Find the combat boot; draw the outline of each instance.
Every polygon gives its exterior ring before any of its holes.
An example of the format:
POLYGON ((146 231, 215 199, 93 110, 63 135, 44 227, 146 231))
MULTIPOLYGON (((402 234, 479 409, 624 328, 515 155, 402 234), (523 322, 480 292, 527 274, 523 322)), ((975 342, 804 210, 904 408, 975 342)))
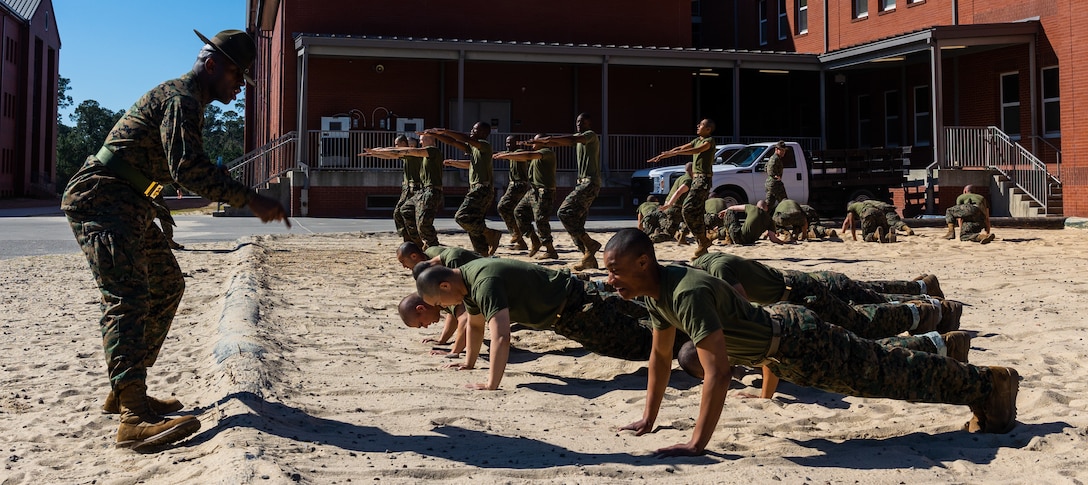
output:
POLYGON ((905 235, 911 236, 915 235, 913 229, 908 226, 904 224, 902 227, 905 233, 905 235))
POLYGON ((940 334, 945 344, 947 356, 965 364, 969 363, 968 358, 968 354, 970 347, 971 337, 967 332, 959 331, 955 331, 940 334))
POLYGON ((886 241, 886 237, 885 231, 883 227, 878 227, 876 231, 875 236, 876 242, 881 243, 887 242, 886 241))
POLYGON ((148 451, 154 448, 179 441, 195 433, 200 427, 200 421, 194 416, 185 416, 177 418, 167 419, 153 412, 150 408, 146 394, 146 386, 144 382, 130 383, 120 390, 117 396, 120 403, 121 415, 116 440, 116 446, 130 448, 136 451, 148 451))
POLYGON ((981 233, 970 239, 975 242, 979 242, 981 244, 987 244, 993 241, 995 237, 992 233, 981 233))
POLYGON ((939 333, 944 333, 954 331, 960 329, 960 318, 962 315, 963 307, 962 303, 952 300, 943 300, 939 302, 941 310, 941 318, 936 329, 939 333))
POLYGON ((695 234, 698 244, 697 248, 693 255, 692 259, 694 259, 706 254, 707 254, 708 250, 712 243, 705 233, 695 234))
POLYGON ((896 230, 893 229, 889 230, 886 236, 887 240, 886 242, 890 243, 894 243, 897 242, 897 235, 896 230))
POLYGON ((675 233, 675 238, 679 246, 680 245, 687 245, 688 243, 686 235, 688 230, 682 229, 675 233))
POLYGON ((833 239, 837 238, 838 234, 836 230, 832 229, 827 232, 827 236, 829 239, 833 239))
POLYGON ((905 303, 914 305, 918 312, 918 324, 907 332, 913 335, 919 335, 937 330, 941 319, 941 308, 939 304, 935 304, 929 301, 913 300, 905 303))
POLYGON ((589 269, 599 269, 595 254, 601 248, 601 244, 594 240, 587 234, 582 234, 579 238, 585 248, 585 252, 581 261, 572 267, 575 270, 579 271, 589 269))
POLYGON ((497 230, 489 228, 485 230, 485 236, 487 243, 487 256, 494 255, 500 244, 501 240, 501 233, 497 230))
POLYGON ((552 243, 548 243, 543 245, 543 250, 537 253, 534 259, 540 260, 557 259, 558 255, 552 243))
POLYGON ((652 242, 656 244, 657 243, 667 242, 668 241, 673 240, 673 237, 666 234, 662 232, 656 232, 650 237, 652 242))
MULTIPOLYGON (((147 398, 151 411, 156 414, 164 415, 179 411, 185 408, 179 400, 172 398, 159 399, 149 396, 147 398)), ((115 392, 111 389, 102 407, 103 414, 119 414, 121 411, 120 403, 115 392)))
POLYGON ((528 256, 531 257, 537 254, 537 253, 541 248, 541 242, 538 236, 535 231, 529 233, 530 243, 529 251, 528 256))
POLYGON ((964 426, 966 430, 972 433, 1006 433, 1015 427, 1016 409, 1016 400, 1018 392, 1019 378, 1018 372, 1014 368, 990 366, 988 370, 992 381, 992 389, 989 395, 984 398, 968 405, 975 416, 964 426))
POLYGON ((947 224, 947 231, 945 235, 943 237, 947 240, 953 240, 956 238, 955 229, 955 224, 947 224))
POLYGON ((923 293, 929 296, 944 298, 944 294, 940 287, 938 279, 935 275, 928 274, 924 274, 914 278, 914 281, 921 281, 925 286, 925 290, 923 293))

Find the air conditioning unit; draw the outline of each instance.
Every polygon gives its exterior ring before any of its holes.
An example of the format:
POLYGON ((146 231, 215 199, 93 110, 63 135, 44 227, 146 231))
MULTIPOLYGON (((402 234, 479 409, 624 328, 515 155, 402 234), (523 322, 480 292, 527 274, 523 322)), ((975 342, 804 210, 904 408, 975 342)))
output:
POLYGON ((396 132, 399 134, 403 134, 409 137, 418 139, 416 132, 424 130, 426 128, 423 118, 402 118, 398 117, 396 120, 396 132))
POLYGON ((319 144, 319 167, 346 167, 350 165, 353 156, 350 152, 349 133, 352 118, 345 116, 321 117, 321 132, 319 144))

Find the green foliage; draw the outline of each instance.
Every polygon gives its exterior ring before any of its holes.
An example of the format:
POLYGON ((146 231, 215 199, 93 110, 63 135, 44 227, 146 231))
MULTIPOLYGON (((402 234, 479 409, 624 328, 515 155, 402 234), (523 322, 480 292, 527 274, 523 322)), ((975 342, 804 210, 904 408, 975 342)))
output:
POLYGON ((243 99, 238 99, 230 109, 225 111, 213 104, 209 104, 205 110, 203 138, 205 151, 213 162, 222 156, 222 163, 226 165, 244 154, 244 113, 245 109, 243 99))
POLYGON ((124 113, 123 111, 112 111, 99 105, 98 101, 86 100, 81 103, 69 117, 75 124, 71 127, 61 124, 58 127, 57 158, 57 192, 62 192, 73 174, 81 167, 87 157, 95 153, 103 143, 111 129, 124 113))

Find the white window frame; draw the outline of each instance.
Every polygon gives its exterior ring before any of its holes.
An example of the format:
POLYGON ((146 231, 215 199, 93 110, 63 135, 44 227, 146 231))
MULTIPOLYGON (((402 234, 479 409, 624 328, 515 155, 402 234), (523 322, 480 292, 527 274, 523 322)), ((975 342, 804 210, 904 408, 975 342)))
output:
POLYGON ((884 114, 884 146, 888 148, 899 147, 902 143, 902 130, 900 110, 901 110, 901 101, 898 90, 888 90, 883 92, 884 114), (889 95, 895 95, 897 101, 891 106, 889 106, 889 95), (893 123, 899 126, 893 132, 890 128, 893 123), (894 116, 892 112, 889 108, 894 109, 894 116), (896 141, 892 142, 893 134, 896 141))
POLYGON ((860 19, 868 17, 868 0, 853 0, 853 14, 855 19, 860 19))
POLYGON ((1051 138, 1061 137, 1060 114, 1060 76, 1058 80, 1059 84, 1059 91, 1056 96, 1046 97, 1045 86, 1046 84, 1045 79, 1047 71, 1053 71, 1057 77, 1059 66, 1049 66, 1041 69, 1040 80, 1040 94, 1042 101, 1042 119, 1043 125, 1042 129, 1044 137, 1051 138), (1053 106, 1056 105, 1059 111, 1059 122, 1056 130, 1054 129, 1048 130, 1049 127, 1046 125, 1048 106, 1053 106))
POLYGON ((757 8, 758 12, 758 22, 759 42, 760 46, 768 44, 768 31, 767 4, 767 0, 758 0, 757 8))
POLYGON ((1019 86, 1019 71, 1007 72, 999 74, 999 92, 1000 114, 1000 129, 1007 134, 1011 140, 1019 140, 1021 137, 1021 133, 1009 133, 1007 129, 1007 124, 1005 118, 1005 109, 1015 107, 1017 111, 1016 129, 1020 130, 1020 117, 1021 119, 1020 109, 1021 105, 1019 97, 1019 88, 1016 94, 1016 102, 1005 102, 1005 85, 1004 81, 1006 77, 1016 76, 1018 88, 1019 86))
POLYGON ((914 115, 914 146, 930 146, 932 143, 932 117, 931 115, 932 103, 931 99, 932 93, 929 85, 920 85, 913 88, 914 115), (918 92, 924 89, 928 94, 922 100, 918 92), (921 123, 926 119, 929 123, 921 123), (923 129, 926 124, 929 127, 923 129))
POLYGON ((796 16, 797 34, 804 34, 808 33, 808 0, 796 0, 797 10, 796 16))
POLYGON ((872 146, 872 126, 871 113, 872 111, 871 96, 867 94, 857 95, 857 105, 856 110, 858 145, 859 148, 868 148, 872 146), (862 112, 863 98, 869 107, 869 111, 865 113, 862 112), (863 138, 869 138, 864 141, 863 138))
POLYGON ((881 11, 885 12, 890 11, 894 11, 896 7, 896 0, 880 0, 881 11))
POLYGON ((786 40, 788 37, 790 29, 788 20, 786 0, 777 0, 778 10, 778 40, 786 40))

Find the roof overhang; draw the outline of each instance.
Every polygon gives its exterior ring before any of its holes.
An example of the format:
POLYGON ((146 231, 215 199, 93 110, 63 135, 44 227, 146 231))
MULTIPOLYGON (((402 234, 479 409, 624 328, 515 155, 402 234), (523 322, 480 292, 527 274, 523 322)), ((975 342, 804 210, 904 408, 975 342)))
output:
POLYGON ((821 69, 819 59, 813 54, 715 49, 547 43, 543 42, 517 42, 335 35, 296 34, 294 39, 297 53, 315 57, 371 58, 459 60, 463 54, 465 61, 582 64, 600 65, 606 62, 611 65, 687 68, 732 68, 816 71, 821 69))
POLYGON ((818 56, 825 70, 841 69, 861 64, 930 50, 935 46, 942 48, 996 47, 1028 43, 1034 39, 1041 29, 1037 19, 1019 22, 995 24, 981 24, 950 26, 936 26, 923 30, 834 51, 818 56))

